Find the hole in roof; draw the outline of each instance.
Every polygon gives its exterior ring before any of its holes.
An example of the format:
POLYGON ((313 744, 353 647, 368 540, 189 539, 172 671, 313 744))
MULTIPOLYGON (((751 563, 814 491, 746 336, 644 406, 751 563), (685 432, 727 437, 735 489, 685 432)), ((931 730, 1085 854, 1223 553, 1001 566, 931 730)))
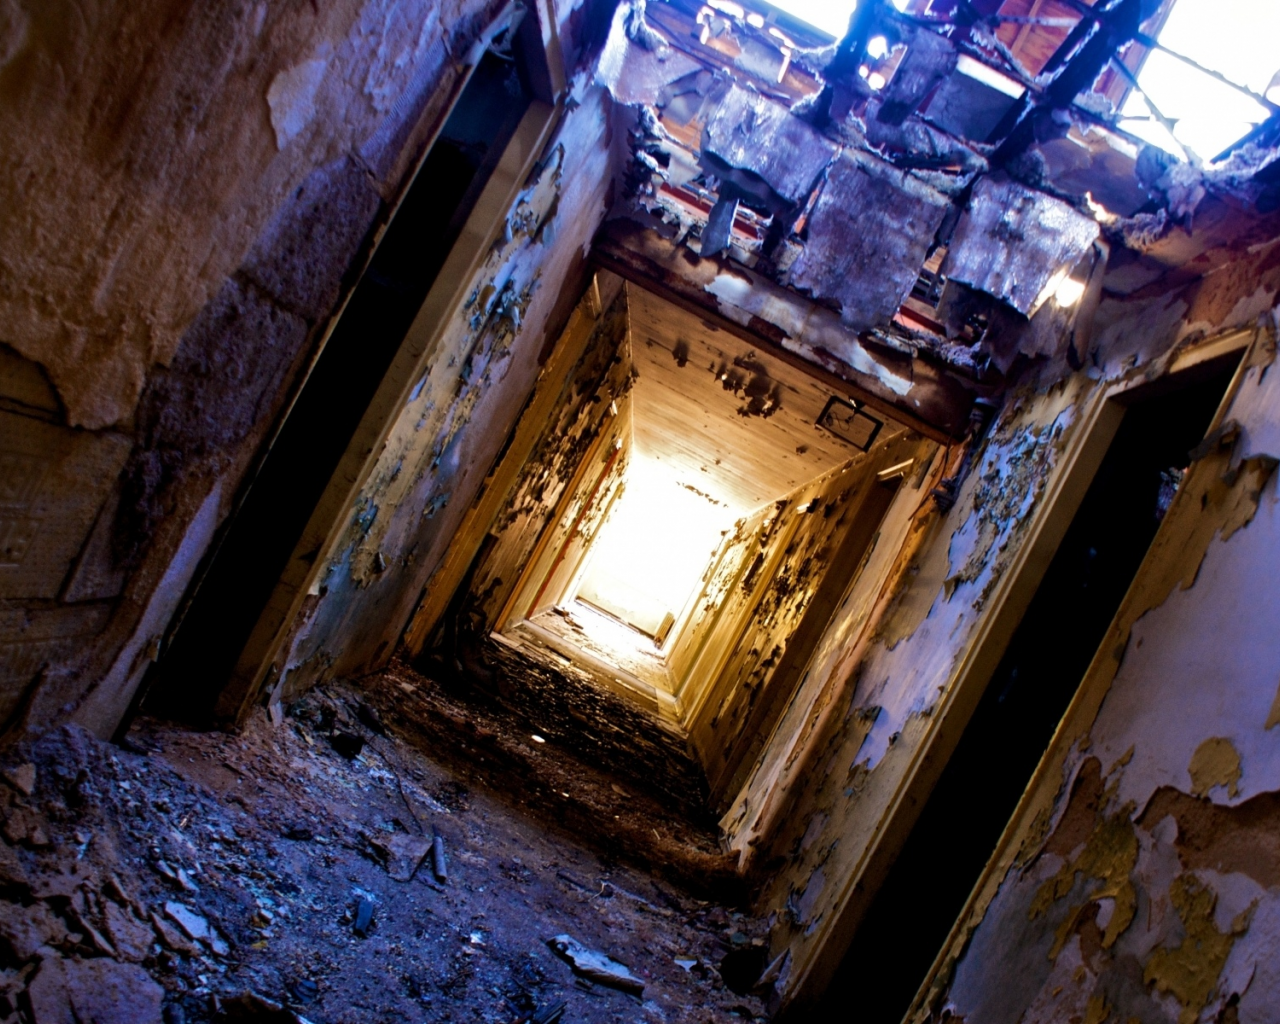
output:
MULTIPOLYGON (((771 6, 788 14, 837 39, 842 39, 848 28, 850 18, 857 5, 856 0, 773 0, 771 6)), ((911 0, 892 0, 893 5, 899 10, 905 10, 911 0)))
MULTIPOLYGON (((1122 107, 1122 128, 1182 158, 1189 149, 1198 159, 1210 161, 1247 134, 1270 113, 1263 103, 1164 51, 1150 52, 1136 78, 1142 91, 1133 90, 1122 107), (1160 119, 1172 123, 1172 132, 1160 119)), ((1161 45, 1274 102, 1280 99, 1280 88, 1271 87, 1280 68, 1280 50, 1275 45, 1280 36, 1280 5, 1271 0, 1177 0, 1157 38, 1161 45)))

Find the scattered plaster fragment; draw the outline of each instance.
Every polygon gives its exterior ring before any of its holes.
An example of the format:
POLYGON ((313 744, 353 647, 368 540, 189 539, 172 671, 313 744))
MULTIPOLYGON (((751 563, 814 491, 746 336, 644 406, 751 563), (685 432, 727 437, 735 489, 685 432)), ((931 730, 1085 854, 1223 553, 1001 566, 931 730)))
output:
POLYGON ((1183 1007, 1178 1024, 1194 1024, 1216 989, 1219 977, 1237 937, 1248 930, 1254 908, 1250 907, 1234 919, 1228 932, 1219 932, 1214 922, 1215 893, 1201 883, 1194 874, 1184 873, 1175 879, 1170 889, 1170 900, 1177 911, 1185 929, 1185 937, 1177 947, 1156 949, 1147 961, 1144 970, 1144 984, 1154 984, 1157 990, 1172 994, 1183 1007))
POLYGON ((1191 791, 1194 796, 1205 797, 1217 786, 1227 786, 1230 798, 1239 796, 1239 781, 1242 775, 1240 756, 1229 738, 1213 737, 1202 742, 1192 756, 1188 769, 1192 783, 1191 791))
POLYGON ((315 115, 315 98, 326 70, 326 62, 319 59, 311 59, 277 74, 268 88, 267 100, 271 113, 271 122, 276 135, 278 149, 282 150, 305 129, 315 115))

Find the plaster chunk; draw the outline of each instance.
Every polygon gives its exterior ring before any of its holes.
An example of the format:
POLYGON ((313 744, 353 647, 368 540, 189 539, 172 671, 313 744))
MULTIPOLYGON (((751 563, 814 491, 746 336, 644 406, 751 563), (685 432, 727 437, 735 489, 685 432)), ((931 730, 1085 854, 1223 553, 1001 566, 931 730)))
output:
POLYGON ((303 131, 315 116, 315 100, 326 69, 326 63, 318 59, 311 59, 277 74, 268 88, 267 101, 271 111, 271 123, 276 135, 277 147, 282 150, 303 131))

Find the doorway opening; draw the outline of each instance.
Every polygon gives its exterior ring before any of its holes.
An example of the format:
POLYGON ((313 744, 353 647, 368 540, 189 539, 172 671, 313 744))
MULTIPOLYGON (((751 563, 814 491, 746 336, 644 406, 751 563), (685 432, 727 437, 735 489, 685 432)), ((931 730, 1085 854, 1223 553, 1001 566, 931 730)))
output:
POLYGON ((996 846, 1134 578, 1190 460, 1189 452, 1205 437, 1240 361, 1238 353, 1205 363, 1123 396, 1123 419, 1083 499, 957 745, 900 852, 864 916, 824 998, 825 1020, 855 1014, 868 1024, 900 1024, 996 846))
POLYGON ((528 40, 532 26, 513 21, 499 31, 469 76, 443 126, 402 197, 235 512, 209 555, 169 640, 139 694, 151 714, 199 723, 207 722, 306 527, 412 325, 536 93, 540 79, 536 49, 528 40))

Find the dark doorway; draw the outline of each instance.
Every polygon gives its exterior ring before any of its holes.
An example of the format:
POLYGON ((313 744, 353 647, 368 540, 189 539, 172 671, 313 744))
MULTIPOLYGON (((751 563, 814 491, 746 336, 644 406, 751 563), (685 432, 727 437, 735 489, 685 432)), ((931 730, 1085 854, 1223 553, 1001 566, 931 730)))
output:
POLYGON ((821 1020, 849 1020, 864 1024, 900 1023, 998 842, 1146 554, 1193 447, 1202 440, 1230 382, 1238 356, 1165 381, 1163 388, 1131 403, 1103 461, 955 751, 939 779, 903 849, 873 901, 825 997, 821 1020))
POLYGON ((146 682, 146 708, 152 713, 205 725, 307 523, 479 197, 532 100, 530 77, 518 45, 509 53, 488 51, 478 64, 403 199, 230 524, 215 549, 163 657, 146 682))

